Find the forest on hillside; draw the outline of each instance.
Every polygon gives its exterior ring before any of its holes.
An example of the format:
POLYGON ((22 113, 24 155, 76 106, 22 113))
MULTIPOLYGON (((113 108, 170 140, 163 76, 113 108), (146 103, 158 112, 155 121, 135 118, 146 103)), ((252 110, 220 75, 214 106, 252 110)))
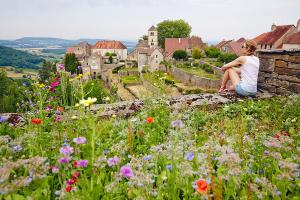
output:
POLYGON ((0 46, 0 66, 12 66, 22 68, 30 68, 35 69, 39 68, 38 64, 39 64, 44 60, 40 57, 23 51, 13 49, 8 47, 0 46))

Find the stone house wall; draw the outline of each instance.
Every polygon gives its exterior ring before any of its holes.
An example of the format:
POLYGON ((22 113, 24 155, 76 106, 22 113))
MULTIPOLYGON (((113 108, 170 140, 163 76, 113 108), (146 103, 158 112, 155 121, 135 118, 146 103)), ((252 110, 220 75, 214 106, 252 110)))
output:
POLYGON ((257 54, 260 60, 260 70, 258 79, 258 83, 262 88, 267 90, 272 93, 281 94, 300 93, 300 51, 272 50, 266 50, 262 51, 258 51, 257 54))
POLYGON ((186 72, 174 66, 172 66, 170 70, 171 73, 174 78, 185 84, 189 86, 194 86, 207 89, 219 89, 221 82, 220 80, 214 80, 202 77, 197 76, 193 74, 186 72))
POLYGON ((160 63, 162 62, 164 58, 162 53, 157 49, 155 49, 152 53, 150 57, 150 60, 148 57, 149 65, 149 71, 151 71, 151 72, 159 70, 160 63))

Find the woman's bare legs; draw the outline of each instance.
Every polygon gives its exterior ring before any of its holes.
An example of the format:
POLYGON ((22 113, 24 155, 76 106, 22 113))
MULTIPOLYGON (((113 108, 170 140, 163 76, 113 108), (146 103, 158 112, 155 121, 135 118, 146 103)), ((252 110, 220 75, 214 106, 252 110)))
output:
POLYGON ((240 81, 240 77, 237 71, 231 68, 227 69, 229 70, 225 70, 228 71, 228 74, 232 83, 232 84, 228 89, 233 91, 235 90, 237 85, 238 85, 240 81))
MULTIPOLYGON (((240 69, 234 68, 230 68, 226 70, 223 75, 221 86, 221 88, 226 88, 227 82, 230 80, 233 82, 231 79, 229 71, 231 70, 235 71, 238 76, 239 79, 238 82, 240 81, 240 69)), ((235 90, 234 88, 233 90, 235 90)), ((230 90, 230 87, 229 88, 230 90)))

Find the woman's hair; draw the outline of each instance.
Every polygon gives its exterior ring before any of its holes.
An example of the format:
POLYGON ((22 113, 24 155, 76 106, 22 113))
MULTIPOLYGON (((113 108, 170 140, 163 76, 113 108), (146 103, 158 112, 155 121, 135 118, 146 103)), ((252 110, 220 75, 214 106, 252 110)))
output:
POLYGON ((247 56, 254 55, 255 50, 256 52, 257 47, 257 43, 253 40, 246 40, 245 45, 246 50, 246 54, 247 56))

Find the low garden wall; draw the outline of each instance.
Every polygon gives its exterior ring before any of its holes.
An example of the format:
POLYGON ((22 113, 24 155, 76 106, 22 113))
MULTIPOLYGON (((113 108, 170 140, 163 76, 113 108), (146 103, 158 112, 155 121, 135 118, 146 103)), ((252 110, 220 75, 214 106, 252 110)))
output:
POLYGON ((174 78, 185 84, 189 86, 194 86, 206 89, 218 89, 220 86, 220 80, 214 80, 202 77, 197 76, 193 74, 186 72, 183 70, 174 66, 172 66, 170 70, 171 73, 174 78))
POLYGON ((258 81, 259 85, 264 89, 272 93, 281 94, 300 93, 300 50, 296 51, 276 50, 269 51, 265 50, 257 52, 257 56, 259 57, 260 61, 260 69, 258 81))
POLYGON ((143 78, 141 78, 143 83, 143 86, 148 90, 155 94, 160 94, 161 92, 161 90, 153 85, 151 84, 153 83, 151 83, 145 79, 143 78))
POLYGON ((118 75, 121 76, 138 76, 139 74, 139 72, 137 71, 130 70, 126 71, 118 71, 118 75))

